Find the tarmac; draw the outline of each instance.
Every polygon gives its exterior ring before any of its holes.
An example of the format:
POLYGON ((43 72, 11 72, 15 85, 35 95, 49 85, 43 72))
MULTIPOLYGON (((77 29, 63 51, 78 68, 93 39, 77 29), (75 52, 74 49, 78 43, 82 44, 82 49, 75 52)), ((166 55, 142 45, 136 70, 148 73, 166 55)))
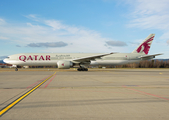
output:
POLYGON ((48 69, 20 69, 17 72, 12 69, 0 69, 0 120, 169 120, 169 69, 91 69, 87 72, 80 72, 73 69, 68 70, 48 69))

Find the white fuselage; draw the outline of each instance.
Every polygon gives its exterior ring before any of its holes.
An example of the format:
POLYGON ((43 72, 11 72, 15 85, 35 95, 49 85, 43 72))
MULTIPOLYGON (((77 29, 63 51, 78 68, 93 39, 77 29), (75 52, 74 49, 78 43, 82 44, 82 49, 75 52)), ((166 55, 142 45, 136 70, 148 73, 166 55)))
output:
MULTIPOLYGON (((57 65, 57 62, 62 60, 67 61, 72 61, 72 63, 74 59, 91 56, 94 55, 98 55, 98 53, 41 53, 26 53, 22 54, 17 54, 9 56, 7 57, 9 58, 4 59, 4 62, 9 64, 23 66, 52 66, 57 65)), ((118 65, 130 63, 136 62, 140 62, 142 59, 137 57, 143 56, 142 55, 144 54, 134 53, 115 53, 117 54, 113 54, 102 57, 101 59, 91 60, 90 65, 118 65)))

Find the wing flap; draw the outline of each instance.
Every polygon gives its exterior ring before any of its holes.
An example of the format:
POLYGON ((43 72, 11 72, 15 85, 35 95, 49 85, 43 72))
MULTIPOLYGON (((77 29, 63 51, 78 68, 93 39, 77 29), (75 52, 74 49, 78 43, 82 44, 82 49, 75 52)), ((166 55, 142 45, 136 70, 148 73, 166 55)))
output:
POLYGON ((101 57, 113 54, 115 53, 106 53, 108 54, 103 54, 91 56, 84 57, 80 58, 74 59, 71 61, 78 62, 90 62, 91 60, 100 59, 101 59, 101 57))

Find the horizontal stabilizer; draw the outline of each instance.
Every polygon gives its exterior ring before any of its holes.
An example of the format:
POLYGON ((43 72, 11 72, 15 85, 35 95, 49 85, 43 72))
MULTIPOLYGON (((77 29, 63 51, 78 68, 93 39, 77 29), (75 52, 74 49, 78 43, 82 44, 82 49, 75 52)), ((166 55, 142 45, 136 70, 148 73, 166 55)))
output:
POLYGON ((164 54, 154 54, 152 55, 146 55, 138 57, 139 58, 147 58, 151 57, 155 58, 155 56, 162 55, 164 54))

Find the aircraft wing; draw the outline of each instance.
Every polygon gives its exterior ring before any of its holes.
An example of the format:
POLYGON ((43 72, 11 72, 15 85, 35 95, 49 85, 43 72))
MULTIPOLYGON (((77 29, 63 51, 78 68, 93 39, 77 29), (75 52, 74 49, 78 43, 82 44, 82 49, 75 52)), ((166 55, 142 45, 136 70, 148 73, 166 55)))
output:
POLYGON ((91 56, 83 57, 71 60, 73 61, 71 62, 79 62, 77 63, 84 62, 90 62, 91 60, 100 59, 101 57, 113 54, 115 53, 106 53, 108 54, 103 54, 91 56))
POLYGON ((152 57, 155 58, 155 56, 161 55, 163 54, 155 54, 151 55, 146 55, 138 57, 139 58, 148 58, 152 57))

